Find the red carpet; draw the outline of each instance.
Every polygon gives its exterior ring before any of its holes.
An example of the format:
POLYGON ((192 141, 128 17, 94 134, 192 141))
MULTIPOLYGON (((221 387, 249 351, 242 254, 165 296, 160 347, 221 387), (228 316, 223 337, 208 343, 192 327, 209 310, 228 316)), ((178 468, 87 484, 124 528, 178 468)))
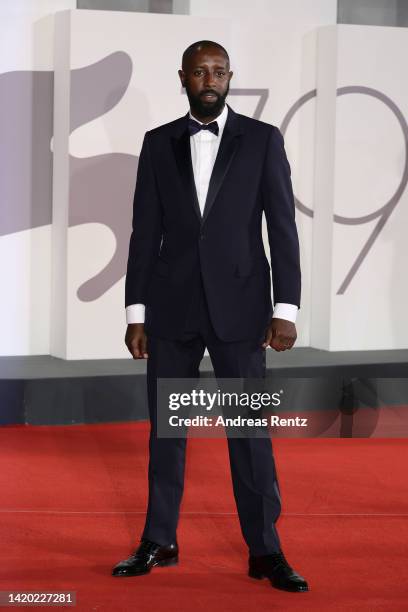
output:
POLYGON ((4 427, 0 429, 2 456, 1 485, 1 590, 52 591, 73 590, 77 592, 77 610, 127 611, 131 610, 186 611, 302 610, 306 611, 361 610, 401 611, 408 609, 408 442, 404 439, 275 439, 274 446, 283 501, 283 512, 278 524, 284 550, 289 561, 310 582, 311 592, 294 594, 277 591, 266 581, 255 581, 246 576, 246 549, 240 531, 232 494, 225 440, 189 440, 186 485, 179 530, 180 563, 177 567, 156 569, 150 575, 137 578, 115 578, 110 576, 111 567, 129 554, 137 544, 144 520, 147 483, 146 477, 148 425, 144 423, 53 427, 4 427))

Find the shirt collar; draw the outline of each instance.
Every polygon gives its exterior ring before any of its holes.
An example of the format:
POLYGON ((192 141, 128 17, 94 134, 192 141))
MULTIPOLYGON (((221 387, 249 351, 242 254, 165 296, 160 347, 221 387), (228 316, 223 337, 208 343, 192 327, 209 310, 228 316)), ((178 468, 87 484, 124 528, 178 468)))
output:
MULTIPOLYGON (((224 104, 224 107, 222 111, 213 121, 217 121, 219 128, 219 132, 218 136, 221 136, 227 119, 228 113, 228 108, 227 104, 224 104)), ((203 124, 204 123, 200 121, 194 117, 191 113, 191 111, 189 111, 189 117, 201 124, 203 124)))

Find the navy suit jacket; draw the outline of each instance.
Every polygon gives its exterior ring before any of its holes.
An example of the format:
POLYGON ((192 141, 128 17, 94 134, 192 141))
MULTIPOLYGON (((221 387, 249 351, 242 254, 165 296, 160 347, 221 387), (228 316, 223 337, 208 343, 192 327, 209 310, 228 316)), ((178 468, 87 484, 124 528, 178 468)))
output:
POLYGON ((133 219, 125 287, 125 306, 137 303, 145 304, 145 332, 169 339, 181 339, 186 321, 194 287, 201 273, 212 323, 219 338, 224 341, 252 340, 259 337, 266 329, 272 317, 271 270, 265 253, 262 236, 262 215, 264 210, 267 224, 272 274, 274 302, 284 302, 300 306, 301 280, 298 239, 290 166, 285 152, 282 134, 277 127, 234 112, 228 104, 228 115, 211 177, 203 215, 200 211, 193 174, 188 127, 188 113, 181 118, 146 132, 139 160, 133 208, 133 219))

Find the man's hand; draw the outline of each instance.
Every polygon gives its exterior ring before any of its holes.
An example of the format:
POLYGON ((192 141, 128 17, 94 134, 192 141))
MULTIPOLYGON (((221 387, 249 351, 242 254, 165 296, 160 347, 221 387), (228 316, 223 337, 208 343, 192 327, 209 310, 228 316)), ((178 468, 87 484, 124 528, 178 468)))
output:
POLYGON ((296 340, 297 336, 296 328, 293 322, 275 317, 276 318, 272 318, 271 322, 267 330, 265 340, 261 347, 265 348, 269 346, 279 352, 292 348, 296 340))
POLYGON ((133 324, 128 324, 126 333, 125 338, 125 342, 128 349, 134 359, 139 359, 148 358, 147 347, 147 337, 144 331, 144 323, 135 323, 133 324))

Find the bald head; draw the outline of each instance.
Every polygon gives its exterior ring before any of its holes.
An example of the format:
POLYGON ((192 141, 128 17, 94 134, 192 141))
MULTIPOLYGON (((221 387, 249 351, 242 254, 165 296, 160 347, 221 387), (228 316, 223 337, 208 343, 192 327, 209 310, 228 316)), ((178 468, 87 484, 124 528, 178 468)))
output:
POLYGON ((229 56, 225 48, 220 44, 214 41, 206 40, 201 40, 191 44, 184 52, 182 58, 182 69, 186 70, 189 65, 190 61, 195 55, 197 52, 204 51, 213 50, 218 52, 225 56, 227 67, 229 71, 230 63, 229 56))

